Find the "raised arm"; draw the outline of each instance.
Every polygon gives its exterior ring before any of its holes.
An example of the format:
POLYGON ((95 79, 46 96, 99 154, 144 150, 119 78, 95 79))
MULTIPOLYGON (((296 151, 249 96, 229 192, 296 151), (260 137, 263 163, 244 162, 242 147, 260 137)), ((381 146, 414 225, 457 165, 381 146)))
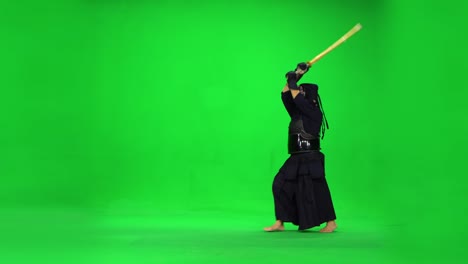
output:
POLYGON ((296 106, 293 100, 293 98, 288 86, 286 85, 285 85, 282 91, 281 96, 283 104, 285 107, 288 113, 291 117, 294 115, 297 110, 296 111, 296 106))
POLYGON ((294 103, 295 107, 299 111, 303 114, 307 115, 313 119, 320 111, 316 104, 311 101, 306 99, 304 95, 305 90, 306 89, 302 87, 298 87, 297 82, 309 69, 308 65, 304 63, 299 63, 295 71, 288 72, 286 75, 287 79, 287 87, 289 88, 293 103, 294 103))

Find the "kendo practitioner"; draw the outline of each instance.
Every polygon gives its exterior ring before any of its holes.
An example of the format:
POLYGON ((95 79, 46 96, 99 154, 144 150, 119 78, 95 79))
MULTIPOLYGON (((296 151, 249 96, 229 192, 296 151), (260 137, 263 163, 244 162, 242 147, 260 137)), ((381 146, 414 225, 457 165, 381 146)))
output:
POLYGON ((319 232, 333 232, 337 227, 335 221, 336 217, 329 188, 325 176, 325 156, 320 150, 320 141, 323 137, 328 124, 322 108, 320 98, 318 94, 318 85, 309 83, 297 84, 298 80, 309 70, 310 66, 306 63, 299 63, 295 71, 291 71, 286 74, 287 82, 281 94, 282 101, 291 119, 289 124, 288 137, 288 158, 279 170, 274 179, 272 188, 273 192, 276 222, 271 226, 264 228, 267 232, 284 230, 284 223, 289 222, 297 226, 300 231, 312 228, 327 223, 319 232))

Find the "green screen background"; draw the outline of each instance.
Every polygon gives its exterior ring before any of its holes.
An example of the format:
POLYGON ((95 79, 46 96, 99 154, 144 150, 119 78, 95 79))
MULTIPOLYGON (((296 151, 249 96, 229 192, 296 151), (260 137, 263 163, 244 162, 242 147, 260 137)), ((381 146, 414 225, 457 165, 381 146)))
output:
POLYGON ((274 221, 271 185, 274 175, 287 157, 286 140, 288 118, 280 99, 285 72, 294 69, 298 62, 309 60, 329 46, 359 21, 363 26, 362 30, 315 65, 302 80, 319 84, 323 104, 330 126, 322 145, 327 158, 327 175, 340 225, 347 226, 366 224, 389 230, 389 253, 408 259, 435 259, 430 253, 450 251, 454 259, 462 253, 465 230, 459 228, 466 219, 466 170, 464 165, 467 145, 466 92, 466 47, 464 19, 467 3, 411 1, 268 1, 153 1, 83 0, 79 1, 2 1, 0 12, 1 31, 0 154, 0 205, 4 211, 77 210, 96 212, 153 212, 161 214, 208 211, 248 218, 254 214, 259 216, 258 229, 274 221))

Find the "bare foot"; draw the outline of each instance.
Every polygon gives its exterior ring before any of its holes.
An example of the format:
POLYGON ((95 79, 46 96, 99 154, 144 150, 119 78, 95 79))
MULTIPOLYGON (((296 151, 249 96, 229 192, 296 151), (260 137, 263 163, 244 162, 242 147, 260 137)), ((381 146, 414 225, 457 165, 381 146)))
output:
POLYGON ((331 221, 327 222, 326 226, 319 231, 322 233, 330 233, 334 231, 337 227, 337 225, 335 221, 331 221))
POLYGON ((279 220, 277 220, 274 225, 273 225, 269 227, 265 227, 264 230, 264 231, 271 232, 278 231, 282 231, 284 230, 284 226, 282 222, 279 220))

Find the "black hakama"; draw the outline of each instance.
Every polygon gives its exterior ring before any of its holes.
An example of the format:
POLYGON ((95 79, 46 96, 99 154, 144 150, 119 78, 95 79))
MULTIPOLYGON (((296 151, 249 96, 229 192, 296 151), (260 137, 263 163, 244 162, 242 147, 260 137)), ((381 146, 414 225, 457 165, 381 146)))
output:
POLYGON ((299 226, 299 230, 303 230, 318 226, 328 221, 335 220, 336 217, 328 185, 325 177, 324 162, 324 154, 318 151, 314 152, 301 154, 294 154, 289 157, 280 169, 275 178, 273 184, 273 193, 275 205, 275 211, 276 219, 285 222, 290 222, 295 225, 299 226))

